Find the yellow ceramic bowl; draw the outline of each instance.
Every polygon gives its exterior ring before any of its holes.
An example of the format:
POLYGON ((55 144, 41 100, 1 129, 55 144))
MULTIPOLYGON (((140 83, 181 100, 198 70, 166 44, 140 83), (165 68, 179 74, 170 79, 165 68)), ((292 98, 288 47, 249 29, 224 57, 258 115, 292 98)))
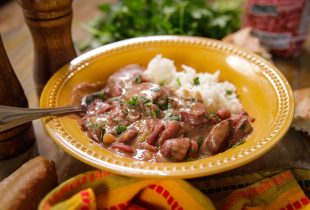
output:
POLYGON ((91 143, 89 138, 83 133, 75 120, 68 116, 56 117, 47 117, 43 119, 44 126, 51 137, 59 146, 78 159, 92 166, 128 176, 145 177, 156 177, 165 176, 183 178, 190 178, 220 173, 243 165, 261 156, 274 146, 286 132, 290 125, 293 115, 294 106, 291 88, 282 74, 271 64, 260 57, 230 45, 217 41, 203 38, 179 36, 154 36, 131 39, 107 45, 91 51, 76 58, 69 64, 60 69, 50 80, 44 89, 40 102, 41 108, 50 108, 70 105, 70 101, 73 90, 79 83, 105 81, 115 71, 128 64, 137 63, 144 66, 158 53, 175 61, 177 66, 185 64, 203 72, 214 72, 219 69, 221 70, 220 79, 229 81, 235 85, 241 101, 246 111, 255 118, 253 133, 248 137, 246 143, 209 158, 189 162, 173 163, 151 163, 118 156, 110 151, 91 143))

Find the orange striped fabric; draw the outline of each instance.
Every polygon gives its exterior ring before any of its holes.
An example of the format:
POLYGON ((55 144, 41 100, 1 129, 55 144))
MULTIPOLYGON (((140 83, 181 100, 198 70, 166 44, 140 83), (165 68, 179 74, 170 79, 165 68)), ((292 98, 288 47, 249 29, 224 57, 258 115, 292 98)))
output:
POLYGON ((310 209, 309 200, 303 191, 300 187, 290 171, 286 171, 272 177, 264 179, 258 182, 248 186, 242 189, 237 190, 228 195, 222 204, 220 208, 222 210, 273 210, 277 209, 281 210, 310 209))
MULTIPOLYGON (((186 181, 177 179, 140 179, 121 176, 102 171, 92 171, 87 173, 82 174, 67 181, 49 193, 41 202, 39 208, 41 210, 93 210, 97 209, 108 210, 117 210, 128 209, 135 210, 154 209, 177 210, 194 210, 204 209, 211 210, 216 209, 209 198, 186 181)), ((255 183, 233 191, 229 194, 222 194, 221 198, 216 200, 209 194, 217 209, 224 210, 291 210, 310 209, 310 201, 298 184, 296 180, 290 171, 284 171, 268 178, 264 178, 255 183)), ((231 176, 228 180, 222 179, 217 179, 216 183, 208 182, 197 182, 195 186, 199 186, 205 189, 211 188, 218 189, 226 189, 224 185, 233 183, 238 185, 238 182, 227 182, 235 178, 231 176)), ((301 175, 302 173, 294 171, 294 175, 301 175)), ((258 178, 257 174, 253 176, 258 178)))

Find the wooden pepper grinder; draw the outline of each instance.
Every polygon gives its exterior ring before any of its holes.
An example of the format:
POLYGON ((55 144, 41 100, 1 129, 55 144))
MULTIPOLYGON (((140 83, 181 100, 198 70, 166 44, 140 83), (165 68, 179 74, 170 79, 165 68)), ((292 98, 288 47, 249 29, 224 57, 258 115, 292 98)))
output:
POLYGON ((72 0, 16 0, 23 9, 25 20, 30 29, 34 44, 35 52, 34 75, 38 94, 40 94, 44 86, 51 76, 60 68, 77 56, 73 44, 71 34, 72 6, 72 0))
MULTIPOLYGON (((14 72, 7 55, 0 35, 0 105, 20 107, 28 108, 28 102, 21 85, 18 80, 14 72)), ((4 132, 0 132, 0 159, 3 159, 13 157, 19 154, 29 148, 33 144, 34 140, 34 133, 32 123, 28 123, 17 127, 4 132)))

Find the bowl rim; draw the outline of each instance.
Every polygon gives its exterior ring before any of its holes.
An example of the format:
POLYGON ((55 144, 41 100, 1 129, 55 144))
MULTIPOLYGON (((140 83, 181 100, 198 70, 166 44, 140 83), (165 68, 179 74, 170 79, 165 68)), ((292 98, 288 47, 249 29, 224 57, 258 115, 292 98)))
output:
POLYGON ((279 102, 279 108, 272 131, 269 135, 262 139, 254 146, 247 150, 235 154, 224 160, 218 160, 213 162, 207 161, 210 158, 197 160, 189 162, 173 163, 154 163, 132 160, 130 164, 121 160, 115 155, 115 160, 108 160, 95 152, 90 150, 71 137, 69 133, 62 128, 58 117, 47 117, 42 119, 45 129, 53 140, 62 148, 67 152, 79 160, 97 168, 109 170, 109 171, 127 176, 140 177, 165 177, 192 178, 211 175, 230 170, 239 167, 256 159, 272 149, 275 144, 281 140, 289 128, 293 118, 294 110, 294 102, 292 89, 283 74, 272 64, 257 55, 235 46, 220 41, 207 38, 187 36, 165 35, 160 35, 156 36, 139 37, 108 44, 90 51, 77 57, 54 74, 45 86, 40 99, 40 108, 54 107, 58 91, 61 90, 62 83, 92 62, 98 57, 104 53, 116 53, 126 49, 156 44, 187 44, 207 48, 241 57, 258 66, 262 72, 275 89, 279 102), (48 107, 45 106, 46 102, 48 99, 48 107), (59 132, 55 136, 55 129, 59 132), (49 126, 51 122, 54 126, 49 126))

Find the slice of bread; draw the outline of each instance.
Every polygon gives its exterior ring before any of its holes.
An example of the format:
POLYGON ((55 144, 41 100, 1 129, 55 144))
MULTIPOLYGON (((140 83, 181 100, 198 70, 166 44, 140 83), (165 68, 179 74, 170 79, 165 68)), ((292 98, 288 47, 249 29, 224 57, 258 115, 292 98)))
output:
POLYGON ((257 54, 270 61, 271 61, 271 54, 268 53, 268 49, 261 44, 260 40, 256 37, 252 35, 252 28, 248 27, 245 27, 234 33, 228 35, 222 39, 222 41, 241 47, 247 50, 257 54))
POLYGON ((304 89, 296 90, 294 91, 295 105, 295 112, 293 121, 292 126, 294 128, 297 130, 303 131, 308 133, 309 136, 310 134, 310 88, 306 88, 304 89))

